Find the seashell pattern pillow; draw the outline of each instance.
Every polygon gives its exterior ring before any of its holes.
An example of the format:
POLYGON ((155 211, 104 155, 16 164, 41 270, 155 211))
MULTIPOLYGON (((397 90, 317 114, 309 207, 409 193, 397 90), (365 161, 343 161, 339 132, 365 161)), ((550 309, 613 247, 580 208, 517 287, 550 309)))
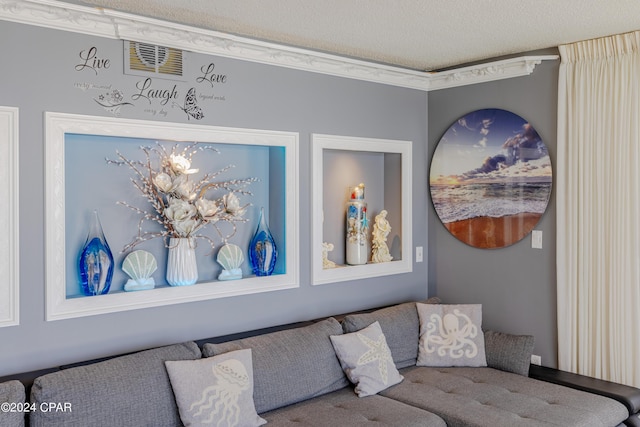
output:
POLYGON ((396 367, 385 337, 379 323, 376 321, 360 331, 346 334, 330 336, 331 341, 343 369, 350 381, 355 384, 355 392, 360 397, 370 396, 401 382, 403 379, 396 367))

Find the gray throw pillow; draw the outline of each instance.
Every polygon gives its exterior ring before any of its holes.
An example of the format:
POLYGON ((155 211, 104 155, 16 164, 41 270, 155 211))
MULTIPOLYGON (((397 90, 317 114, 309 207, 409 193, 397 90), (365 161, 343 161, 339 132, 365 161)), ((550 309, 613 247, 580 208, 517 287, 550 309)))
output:
POLYGON ((419 320, 416 308, 416 303, 411 302, 409 303, 404 303, 380 309, 370 313, 347 315, 343 320, 343 328, 346 333, 350 333, 358 331, 378 321, 385 336, 395 364, 398 369, 415 365, 418 354, 419 320))
POLYGON ((529 371, 530 362, 535 340, 533 336, 529 335, 515 335, 493 331, 485 331, 484 334, 487 366, 505 371, 527 376, 529 371))
POLYGON ((31 393, 31 401, 38 406, 42 403, 54 402, 69 403, 72 411, 37 411, 30 414, 30 427, 78 427, 95 426, 124 427, 137 426, 172 427, 182 425, 164 362, 168 360, 192 360, 201 358, 200 349, 193 341, 174 345, 147 350, 83 366, 66 369, 39 377, 34 382, 31 393))
POLYGON ((208 357, 235 350, 251 348, 253 356, 254 386, 254 400, 257 412, 261 413, 341 389, 349 385, 348 380, 343 372, 330 340, 330 335, 338 335, 342 333, 342 327, 333 317, 305 327, 290 329, 219 344, 206 343, 203 348, 203 354, 208 357))
POLYGON ((251 349, 245 349, 231 352, 210 358, 188 361, 166 361, 165 363, 178 406, 181 419, 185 427, 189 427, 213 425, 228 427, 236 426, 251 427, 263 425, 267 422, 258 416, 255 409, 253 398, 253 374, 251 349))
POLYGON ((420 331, 419 352, 417 366, 447 367, 454 366, 461 366, 472 367, 487 366, 485 352, 484 337, 482 329, 482 306, 478 304, 461 305, 425 304, 418 303, 417 308, 420 321, 420 331))
MULTIPOLYGON (((6 382, 0 383, 0 403, 5 404, 21 404, 25 402, 25 389, 23 384, 17 380, 12 380, 6 382)), ((0 426, 5 427, 23 427, 25 424, 24 411, 18 410, 21 407, 9 408, 0 411, 0 426), (17 409, 14 411, 11 409, 17 409)))
POLYGON ((355 392, 360 397, 370 396, 401 382, 403 378, 399 373, 394 363, 383 333, 377 321, 367 327, 357 332, 342 335, 330 336, 331 340, 342 367, 351 382, 356 385, 355 392))

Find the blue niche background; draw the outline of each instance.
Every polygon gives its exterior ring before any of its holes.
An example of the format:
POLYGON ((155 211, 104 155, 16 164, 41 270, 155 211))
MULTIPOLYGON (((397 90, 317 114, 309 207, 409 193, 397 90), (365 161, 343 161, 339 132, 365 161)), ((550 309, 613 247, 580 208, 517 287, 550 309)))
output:
MULTIPOLYGON (((120 268, 127 253, 121 253, 124 246, 132 240, 138 231, 138 224, 141 216, 129 208, 116 202, 123 201, 147 211, 152 208, 140 191, 134 187, 130 180, 135 174, 128 166, 119 166, 107 163, 106 159, 117 160, 116 149, 130 160, 144 160, 145 156, 140 147, 154 145, 157 141, 170 151, 173 144, 188 144, 192 142, 158 141, 150 139, 76 134, 65 134, 65 225, 66 292, 67 298, 82 296, 77 268, 77 257, 83 245, 89 225, 90 216, 94 209, 98 211, 106 238, 114 254, 115 268, 110 293, 121 292, 128 277, 120 268)), ((193 178, 198 179, 204 174, 216 172, 231 164, 235 166, 217 177, 216 181, 256 177, 258 181, 250 184, 247 188, 253 195, 239 195, 241 205, 251 204, 244 216, 249 221, 237 224, 237 233, 228 241, 241 247, 245 252, 245 261, 242 266, 243 278, 252 274, 248 261, 247 248, 258 222, 260 207, 264 206, 271 230, 281 253, 274 274, 286 273, 285 256, 286 250, 284 241, 285 211, 284 183, 286 179, 284 168, 277 167, 285 162, 285 148, 217 143, 202 143, 214 146, 220 153, 209 150, 198 151, 193 158, 192 167, 200 170, 193 178)), ((201 231, 214 239, 216 246, 213 252, 208 240, 198 238, 196 252, 199 274, 199 283, 215 281, 222 267, 214 260, 222 244, 215 230, 209 226, 201 231)), ((158 269, 153 275, 157 287, 168 286, 165 279, 167 256, 167 250, 161 237, 138 244, 134 249, 150 251, 157 259, 158 269)), ((144 230, 161 229, 161 225, 145 221, 144 230)), ((224 224, 220 227, 225 235, 232 231, 231 224, 224 224)), ((208 195, 212 198, 221 196, 212 190, 208 195)))

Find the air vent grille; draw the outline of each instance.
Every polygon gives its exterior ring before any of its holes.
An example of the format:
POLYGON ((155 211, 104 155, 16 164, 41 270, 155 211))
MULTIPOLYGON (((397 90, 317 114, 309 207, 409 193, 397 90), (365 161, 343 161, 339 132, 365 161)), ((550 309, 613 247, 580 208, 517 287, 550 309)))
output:
POLYGON ((137 42, 128 42, 128 47, 125 43, 125 58, 129 60, 124 62, 126 67, 125 73, 130 74, 137 74, 152 75, 168 77, 172 76, 183 77, 183 52, 177 49, 137 42))

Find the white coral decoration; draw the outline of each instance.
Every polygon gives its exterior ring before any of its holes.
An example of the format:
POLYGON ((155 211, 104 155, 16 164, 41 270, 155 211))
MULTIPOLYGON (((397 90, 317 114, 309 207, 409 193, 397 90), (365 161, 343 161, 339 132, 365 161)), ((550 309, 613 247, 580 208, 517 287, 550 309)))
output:
POLYGON ((118 160, 106 160, 108 164, 127 165, 134 173, 131 182, 145 197, 153 209, 146 210, 123 201, 117 202, 131 209, 142 216, 138 225, 138 232, 134 239, 122 249, 124 253, 137 245, 152 238, 161 237, 167 242, 169 238, 193 237, 207 239, 214 249, 214 240, 199 230, 211 223, 221 241, 226 241, 236 233, 236 222, 246 222, 243 216, 249 204, 241 205, 238 195, 252 195, 245 187, 258 179, 254 178, 238 179, 217 182, 212 180, 234 166, 227 166, 213 173, 207 173, 199 179, 193 178, 200 170, 192 167, 193 156, 198 152, 206 150, 218 152, 212 145, 194 143, 182 145, 182 150, 177 143, 169 150, 159 143, 152 147, 140 147, 146 158, 142 161, 129 160, 116 150, 118 160), (157 222, 163 226, 163 231, 144 231, 143 226, 145 221, 157 222), (232 224, 232 231, 225 235, 217 225, 220 221, 232 224), (207 192, 223 192, 212 200, 205 197, 207 192))

